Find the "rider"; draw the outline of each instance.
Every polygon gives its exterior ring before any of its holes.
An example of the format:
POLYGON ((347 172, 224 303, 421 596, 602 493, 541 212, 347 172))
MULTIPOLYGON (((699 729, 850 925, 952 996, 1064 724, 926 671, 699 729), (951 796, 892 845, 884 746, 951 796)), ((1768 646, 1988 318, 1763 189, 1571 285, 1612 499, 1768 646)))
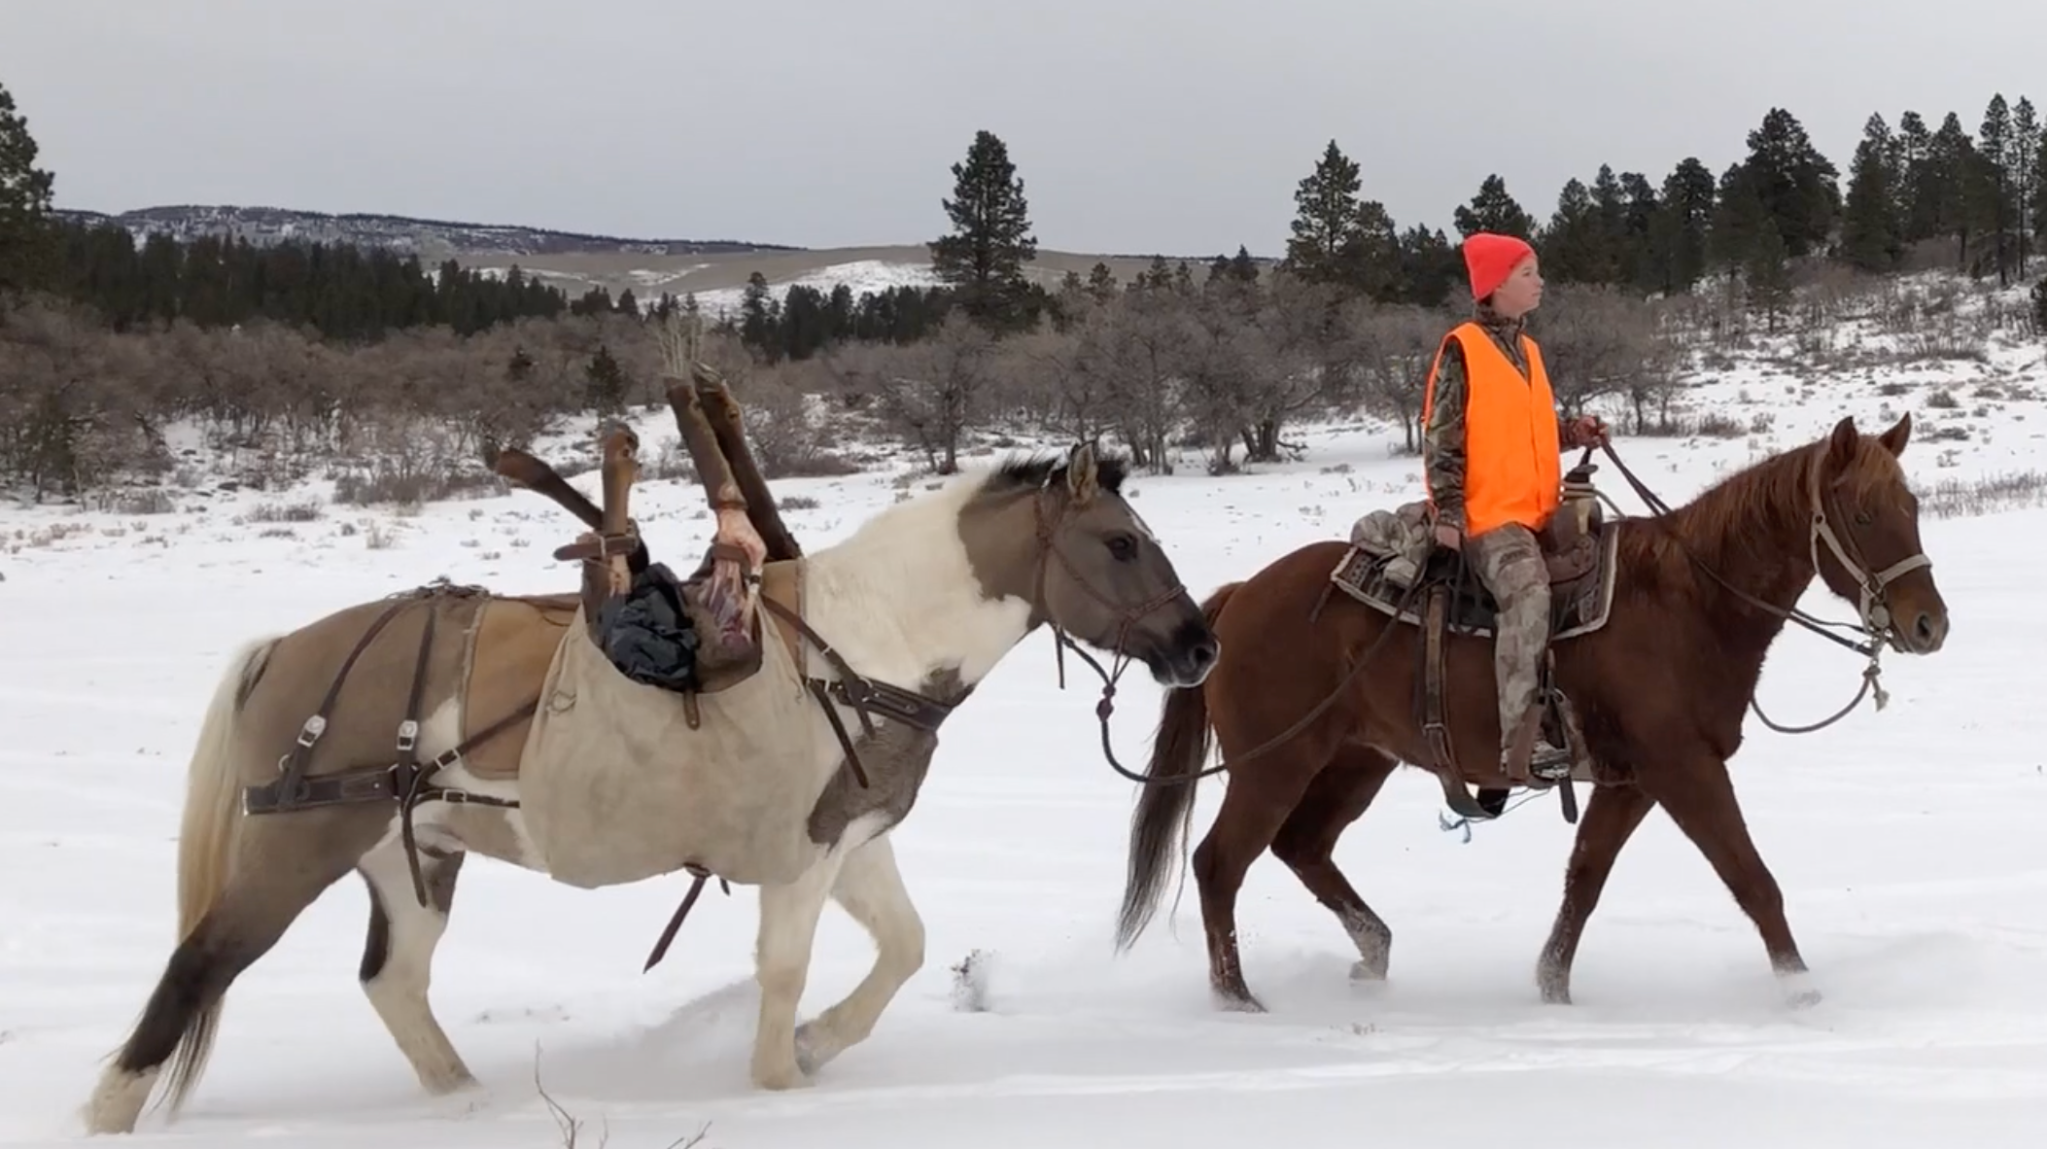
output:
POLYGON ((1526 315, 1539 304, 1543 286, 1534 249, 1514 236, 1478 232, 1461 245, 1475 304, 1473 319, 1457 326, 1443 340, 1428 378, 1423 405, 1424 477, 1438 546, 1465 550, 1475 574, 1499 604, 1495 656, 1502 736, 1501 763, 1510 778, 1518 777, 1516 745, 1526 744, 1525 769, 1549 778, 1568 772, 1568 755, 1542 736, 1536 695, 1540 660, 1548 643, 1551 605, 1548 573, 1537 537, 1561 502, 1561 449, 1606 443, 1608 430, 1598 417, 1563 418, 1557 411, 1538 346, 1523 330, 1526 315))

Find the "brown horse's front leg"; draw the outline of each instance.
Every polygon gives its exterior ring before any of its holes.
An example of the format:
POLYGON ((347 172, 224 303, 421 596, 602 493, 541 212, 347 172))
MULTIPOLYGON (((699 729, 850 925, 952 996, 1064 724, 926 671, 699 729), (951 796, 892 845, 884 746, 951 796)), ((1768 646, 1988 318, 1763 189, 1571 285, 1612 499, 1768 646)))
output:
POLYGON ((1697 846, 1742 909, 1757 926, 1775 972, 1788 983, 1791 1003, 1802 1007, 1819 1001, 1819 992, 1803 983, 1807 969, 1789 928, 1778 883, 1761 858, 1747 828, 1724 761, 1715 755, 1672 764, 1676 768, 1653 776, 1645 772, 1643 782, 1682 832, 1697 846))
POLYGON ((1537 980, 1545 1003, 1569 1004, 1571 967, 1586 923, 1596 907, 1615 860, 1654 802, 1635 786, 1598 785, 1589 798, 1566 871, 1563 896, 1551 932, 1538 961, 1537 980))

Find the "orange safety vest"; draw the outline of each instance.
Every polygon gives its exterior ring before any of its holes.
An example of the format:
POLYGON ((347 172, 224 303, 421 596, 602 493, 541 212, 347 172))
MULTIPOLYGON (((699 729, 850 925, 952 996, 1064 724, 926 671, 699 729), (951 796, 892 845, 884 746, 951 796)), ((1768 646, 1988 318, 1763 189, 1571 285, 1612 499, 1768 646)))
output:
MULTIPOLYGON (((1468 321, 1449 333, 1462 347, 1467 375, 1465 426, 1466 469, 1465 482, 1466 535, 1476 536, 1510 522, 1535 530, 1542 530, 1561 502, 1561 445, 1553 396, 1538 347, 1526 334, 1519 336, 1529 368, 1526 377, 1477 323, 1468 321)), ((1440 347, 1429 373, 1424 399, 1423 424, 1431 417, 1442 351, 1440 347)))

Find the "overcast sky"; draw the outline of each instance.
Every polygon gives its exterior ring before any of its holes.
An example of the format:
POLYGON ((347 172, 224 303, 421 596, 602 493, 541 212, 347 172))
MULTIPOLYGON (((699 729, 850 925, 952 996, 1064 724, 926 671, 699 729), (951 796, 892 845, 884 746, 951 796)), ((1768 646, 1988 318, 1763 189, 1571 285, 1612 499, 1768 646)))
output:
POLYGON ((1196 255, 1236 249, 1279 255, 1288 233, 1293 190, 1331 138, 1362 164, 1366 190, 1400 222, 1442 226, 1492 171, 1541 219, 1567 177, 1591 178, 1601 161, 1661 178, 1688 153, 1720 172, 1773 103, 1790 108, 1843 173, 1869 112, 1959 113, 1972 134, 1993 91, 2047 105, 2047 5, 2033 0, 1727 0, 1695 4, 1586 0, 844 0, 496 0, 0 0, 0 77, 29 119, 63 206, 115 211, 163 203, 229 203, 377 212, 665 238, 728 238, 818 246, 921 241, 942 232, 952 165, 980 127, 1003 136, 1024 180, 1039 243, 1053 249, 1196 255))

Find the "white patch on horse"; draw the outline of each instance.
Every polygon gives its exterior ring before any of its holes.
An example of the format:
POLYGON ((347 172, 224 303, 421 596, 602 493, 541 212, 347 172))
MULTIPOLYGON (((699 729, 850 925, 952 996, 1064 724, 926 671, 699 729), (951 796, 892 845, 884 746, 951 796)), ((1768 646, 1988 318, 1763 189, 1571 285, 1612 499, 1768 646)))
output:
MULTIPOLYGON (((401 840, 389 835, 359 863, 359 869, 374 888, 387 924, 385 958, 376 976, 362 983, 365 994, 428 1093, 440 1096, 475 1084, 475 1080, 432 1013, 427 997, 433 954, 447 926, 447 916, 437 906, 421 906, 415 893, 401 840)), ((434 870, 446 862, 422 857, 422 872, 431 902, 434 870)))
POLYGON ((989 473, 962 476, 935 494, 885 509, 843 542, 807 557, 802 591, 804 612, 811 625, 837 647, 861 675, 913 688, 937 671, 955 669, 965 685, 976 685, 1026 633, 1030 606, 1021 596, 994 601, 984 596, 959 529, 960 515, 990 479, 989 473))
MULTIPOLYGON (((822 857, 792 882, 760 887, 756 977, 761 997, 751 1072, 755 1084, 766 1089, 790 1089, 806 1084, 809 1076, 799 1060, 796 1021, 799 1002, 806 985, 819 918, 850 857, 861 850, 887 823, 887 814, 877 813, 858 817, 822 857)), ((860 997, 858 989, 841 1007, 860 997)))
POLYGON ((110 1065, 98 1081, 81 1115, 88 1134, 96 1134, 132 1131, 161 1072, 161 1064, 136 1072, 129 1072, 110 1065))
MULTIPOLYGON (((448 696, 422 723, 419 740, 419 758, 426 762, 454 748, 461 741, 463 718, 462 694, 448 696)), ((517 848, 517 857, 502 859, 544 873, 544 863, 518 809, 475 805, 459 807, 466 819, 493 818, 505 823, 517 848)), ((471 773, 460 759, 434 776, 432 785, 505 801, 518 801, 521 793, 515 779, 482 779, 471 773)), ((474 848, 475 844, 464 842, 448 822, 455 807, 440 801, 431 801, 415 806, 413 820, 417 841, 450 849, 474 848)), ((385 841, 396 841, 400 821, 395 813, 385 841)))

